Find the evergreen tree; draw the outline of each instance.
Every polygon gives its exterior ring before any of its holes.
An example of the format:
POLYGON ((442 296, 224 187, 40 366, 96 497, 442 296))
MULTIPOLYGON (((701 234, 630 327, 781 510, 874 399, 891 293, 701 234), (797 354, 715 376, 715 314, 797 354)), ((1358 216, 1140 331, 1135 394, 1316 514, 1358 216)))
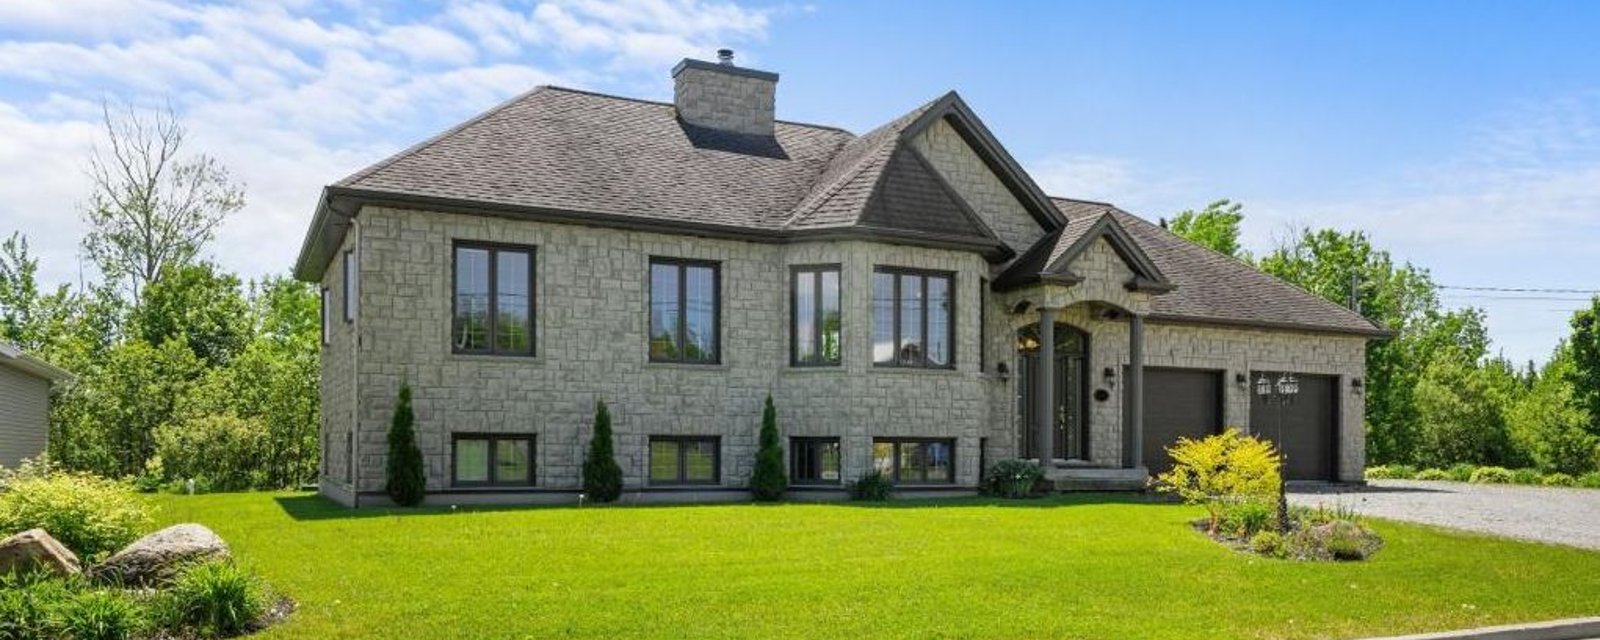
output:
POLYGON ((584 490, 590 499, 597 502, 611 502, 620 498, 622 491, 622 472, 614 457, 613 438, 609 410, 603 401, 597 400, 594 422, 594 431, 584 463, 582 473, 584 490))
POLYGON ((387 477, 386 492, 394 502, 402 506, 415 506, 422 502, 426 483, 422 455, 416 442, 414 428, 414 415, 411 404, 411 391, 408 384, 402 384, 399 393, 399 399, 388 435, 387 477))
POLYGON ((788 485, 783 463, 780 439, 776 423, 776 412, 770 393, 766 398, 759 437, 757 457, 751 480, 751 490, 755 499, 762 501, 775 501, 782 497, 788 485))

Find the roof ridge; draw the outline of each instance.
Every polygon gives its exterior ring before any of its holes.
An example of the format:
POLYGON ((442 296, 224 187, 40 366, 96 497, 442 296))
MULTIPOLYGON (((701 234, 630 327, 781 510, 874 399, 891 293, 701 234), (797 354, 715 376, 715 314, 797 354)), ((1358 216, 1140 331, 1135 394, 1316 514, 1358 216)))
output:
MULTIPOLYGON (((576 94, 663 107, 675 108, 675 104, 671 102, 611 94, 591 90, 579 89, 555 85, 542 85, 541 88, 576 94)), ((842 127, 775 118, 773 122, 784 124, 809 128, 835 131, 855 137, 854 133, 842 127)))
POLYGON ((1092 200, 1062 196, 1049 195, 1045 195, 1052 200, 1072 202, 1083 204, 1096 204, 1116 208, 1115 204, 1105 201, 1092 200))
MULTIPOLYGON (((815 201, 808 204, 810 197, 803 199, 787 217, 784 223, 785 228, 807 218, 836 197, 872 165, 874 160, 880 157, 886 157, 893 153, 875 149, 869 152, 864 153, 820 194, 816 197, 815 201)), ((894 138, 888 138, 889 144, 882 146, 891 148, 898 144, 894 138)), ((881 174, 874 182, 881 180, 881 174)), ((835 154, 844 152, 842 148, 835 154)))

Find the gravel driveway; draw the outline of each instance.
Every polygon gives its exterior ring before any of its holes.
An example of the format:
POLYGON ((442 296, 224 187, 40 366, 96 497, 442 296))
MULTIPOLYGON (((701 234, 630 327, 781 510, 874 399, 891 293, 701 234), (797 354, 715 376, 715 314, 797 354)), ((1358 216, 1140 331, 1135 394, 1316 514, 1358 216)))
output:
POLYGON ((1600 549, 1600 490, 1397 480, 1375 480, 1365 487, 1335 486, 1290 488, 1290 502, 1309 506, 1342 504, 1364 515, 1448 527, 1522 539, 1600 549))

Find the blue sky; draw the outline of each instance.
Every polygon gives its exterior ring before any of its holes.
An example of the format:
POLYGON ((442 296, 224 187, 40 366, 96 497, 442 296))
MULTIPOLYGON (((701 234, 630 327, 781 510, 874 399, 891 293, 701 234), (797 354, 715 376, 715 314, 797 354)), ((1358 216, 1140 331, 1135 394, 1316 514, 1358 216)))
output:
MULTIPOLYGON (((719 45, 737 49, 739 63, 780 72, 779 116, 864 131, 950 89, 958 90, 1041 184, 1055 194, 1106 199, 1153 219, 1224 196, 1246 204, 1246 244, 1259 254, 1299 225, 1365 229, 1398 257, 1428 268, 1449 285, 1600 289, 1600 28, 1600 4, 1575 2, 1083 3, 828 2, 743 4, 718 0, 552 0, 544 2, 242 2, 190 4, 161 0, 9 0, 0 4, 0 183, 0 234, 28 233, 50 280, 75 281, 85 159, 96 139, 94 120, 102 97, 173 103, 190 125, 193 147, 219 157, 249 187, 250 203, 220 234, 212 257, 247 274, 283 272, 293 258, 320 186, 535 85, 549 83, 657 99, 670 97, 669 68, 683 56, 709 57, 719 45)), ((1495 345, 1513 359, 1543 359, 1565 328, 1574 296, 1450 291, 1445 303, 1485 307, 1495 345)))

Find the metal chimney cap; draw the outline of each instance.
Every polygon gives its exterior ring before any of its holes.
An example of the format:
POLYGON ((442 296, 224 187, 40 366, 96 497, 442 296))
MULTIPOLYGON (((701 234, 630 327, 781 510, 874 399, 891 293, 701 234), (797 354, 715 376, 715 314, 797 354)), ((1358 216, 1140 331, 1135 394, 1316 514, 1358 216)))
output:
POLYGON ((720 64, 729 66, 733 66, 733 61, 734 53, 732 49, 724 48, 717 50, 718 59, 720 64))

